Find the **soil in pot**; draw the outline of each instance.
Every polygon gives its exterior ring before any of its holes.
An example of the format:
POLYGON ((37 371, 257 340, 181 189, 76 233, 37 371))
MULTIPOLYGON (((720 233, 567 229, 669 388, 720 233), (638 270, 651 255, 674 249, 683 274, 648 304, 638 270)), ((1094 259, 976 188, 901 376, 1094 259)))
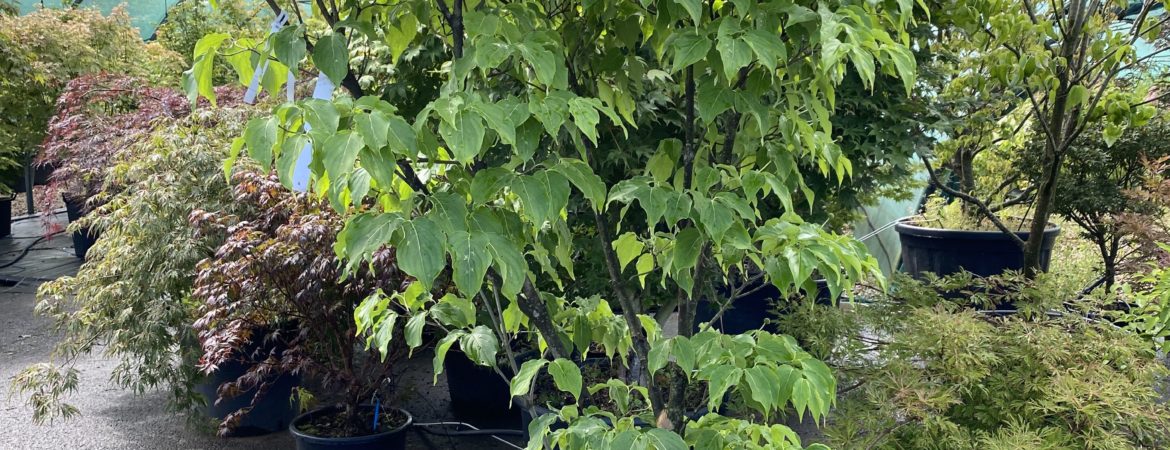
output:
POLYGON ((344 418, 341 406, 331 406, 311 411, 296 418, 289 428, 297 443, 298 450, 337 449, 356 450, 401 450, 406 448, 406 433, 414 418, 405 410, 383 407, 378 414, 378 427, 374 429, 374 407, 370 405, 362 405, 357 412, 357 423, 370 424, 363 428, 356 429, 344 418))

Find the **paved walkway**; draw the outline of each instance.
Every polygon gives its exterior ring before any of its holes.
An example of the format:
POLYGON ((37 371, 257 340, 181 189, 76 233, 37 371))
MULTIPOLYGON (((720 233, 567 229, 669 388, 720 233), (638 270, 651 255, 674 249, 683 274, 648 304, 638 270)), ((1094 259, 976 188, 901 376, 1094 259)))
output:
MULTIPOLYGON (((81 262, 73 254, 71 238, 66 233, 40 240, 43 228, 39 217, 15 222, 13 237, 0 239, 0 267, 14 260, 31 244, 36 243, 19 262, 0 269, 0 450, 41 449, 276 449, 295 448, 288 433, 281 432, 259 437, 221 439, 208 432, 189 426, 183 416, 167 412, 165 395, 158 392, 136 395, 108 383, 114 362, 97 354, 79 359, 77 365, 81 372, 79 391, 70 396, 69 401, 82 411, 79 418, 38 426, 31 421, 31 409, 18 397, 10 395, 10 378, 30 364, 47 361, 58 336, 51 328, 49 321, 34 314, 36 288, 41 282, 77 272, 81 262)), ((429 355, 417 355, 410 362, 400 386, 404 407, 414 414, 417 422, 438 422, 450 417, 444 377, 440 376, 438 385, 433 385, 429 355)), ((508 449, 486 437, 444 437, 428 435, 416 431, 409 434, 408 449, 508 449)), ((60 224, 64 222, 63 216, 52 219, 60 224)))

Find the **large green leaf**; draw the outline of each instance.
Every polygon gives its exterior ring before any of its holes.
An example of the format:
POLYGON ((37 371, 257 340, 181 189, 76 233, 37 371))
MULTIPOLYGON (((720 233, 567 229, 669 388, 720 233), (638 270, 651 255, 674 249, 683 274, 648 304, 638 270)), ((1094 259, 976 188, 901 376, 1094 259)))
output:
POLYGON ((300 25, 288 25, 272 35, 271 40, 274 54, 278 61, 290 68, 297 68, 307 53, 303 30, 300 25))
POLYGON ((468 109, 457 112, 453 122, 442 121, 440 125, 439 132, 456 160, 465 163, 470 163, 480 153, 485 135, 485 128, 481 116, 472 110, 468 109))
POLYGON ((560 212, 567 204, 570 191, 567 179, 559 173, 548 170, 541 170, 531 175, 520 177, 513 183, 513 190, 521 200, 528 218, 534 226, 539 226, 547 221, 554 220, 560 212))
POLYGON ((704 59, 711 47, 711 40, 697 30, 689 29, 681 33, 677 34, 672 46, 674 56, 672 68, 672 72, 676 73, 689 66, 704 59))
POLYGON ((319 150, 324 156, 324 166, 331 180, 338 180, 345 177, 354 170, 354 165, 362 145, 361 137, 354 133, 347 131, 343 131, 331 136, 319 150))
POLYGON ((449 241, 453 271, 453 280, 460 291, 469 296, 475 295, 481 289, 484 278, 492 262, 492 255, 486 250, 491 244, 486 235, 481 232, 477 232, 473 234, 463 230, 456 230, 450 234, 449 241))
POLYGON ((344 35, 337 33, 331 33, 321 37, 314 46, 312 58, 314 63, 335 85, 339 85, 346 76, 350 59, 347 40, 344 35))
POLYGON ((519 372, 515 375, 510 382, 510 391, 511 397, 521 396, 530 394, 534 380, 541 370, 548 362, 546 359, 532 359, 524 362, 521 366, 519 372))
POLYGON ((636 234, 631 232, 627 232, 622 235, 612 243, 612 245, 617 254, 619 262, 619 269, 624 270, 627 265, 642 253, 644 245, 638 238, 636 234))
POLYGON ((460 338, 460 348, 470 359, 480 365, 493 367, 497 364, 496 357, 499 350, 499 344, 495 334, 491 329, 483 325, 478 325, 469 333, 460 338))
POLYGON ((435 355, 433 359, 433 383, 437 383, 437 376, 443 372, 444 362, 447 354, 450 349, 462 336, 466 335, 466 331, 460 330, 454 330, 438 342, 435 347, 435 355))
POLYGON ((273 159, 273 149, 277 140, 277 119, 271 116, 266 118, 254 118, 250 120, 244 132, 244 139, 247 145, 250 157, 260 163, 262 168, 267 172, 271 167, 273 159))
POLYGON ((362 213, 351 217, 338 235, 335 247, 337 254, 347 261, 348 270, 352 270, 358 263, 370 258, 372 254, 382 246, 389 243, 399 227, 404 221, 403 217, 397 214, 362 213))
POLYGON ((583 383, 581 371, 577 364, 572 361, 563 358, 559 358, 548 364, 548 371, 552 377, 557 388, 574 396, 575 399, 579 400, 583 383))
POLYGON ((604 206, 606 194, 606 189, 604 181, 597 175, 592 170, 587 163, 577 159, 567 158, 562 158, 551 169, 563 175, 575 186, 580 190, 586 199, 590 201, 596 210, 601 210, 604 206))
POLYGON ((446 244, 445 237, 433 221, 425 217, 420 217, 401 224, 401 237, 397 245, 397 258, 400 268, 406 273, 417 279, 425 287, 429 289, 435 278, 446 265, 446 261, 444 248, 446 244))

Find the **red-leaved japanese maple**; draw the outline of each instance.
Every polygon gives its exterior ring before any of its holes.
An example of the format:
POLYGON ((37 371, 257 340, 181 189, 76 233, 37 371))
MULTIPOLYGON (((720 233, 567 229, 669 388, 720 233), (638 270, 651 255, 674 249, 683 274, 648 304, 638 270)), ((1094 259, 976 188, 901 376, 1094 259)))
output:
MULTIPOLYGON (((233 360, 252 364, 248 372, 236 381, 223 384, 219 389, 220 397, 231 397, 258 387, 259 398, 278 373, 300 373, 318 380, 345 408, 348 435, 363 434, 357 406, 369 399, 389 377, 402 348, 390 348, 385 358, 362 349, 353 319, 355 306, 378 289, 402 290, 407 277, 396 268, 393 250, 381 249, 367 268, 342 281, 339 263, 332 246, 345 220, 326 206, 303 194, 290 192, 274 177, 247 172, 236 174, 235 200, 259 212, 257 216, 245 218, 204 211, 193 211, 190 221, 205 232, 225 233, 226 239, 213 256, 199 264, 193 297, 202 302, 201 317, 195 324, 204 352, 199 367, 206 372, 214 371, 220 365, 233 360), (271 345, 253 346, 256 339, 267 339, 271 345)), ((226 432, 248 412, 244 409, 228 417, 221 425, 221 432, 226 432)))

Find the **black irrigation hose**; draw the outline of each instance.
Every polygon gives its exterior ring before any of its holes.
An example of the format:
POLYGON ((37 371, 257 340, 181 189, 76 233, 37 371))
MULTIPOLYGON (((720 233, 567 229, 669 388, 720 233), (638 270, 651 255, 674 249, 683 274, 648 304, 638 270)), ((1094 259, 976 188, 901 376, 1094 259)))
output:
POLYGON ((29 254, 32 248, 50 236, 41 236, 25 247, 22 251, 14 260, 4 264, 0 265, 0 269, 6 268, 16 264, 29 254))

